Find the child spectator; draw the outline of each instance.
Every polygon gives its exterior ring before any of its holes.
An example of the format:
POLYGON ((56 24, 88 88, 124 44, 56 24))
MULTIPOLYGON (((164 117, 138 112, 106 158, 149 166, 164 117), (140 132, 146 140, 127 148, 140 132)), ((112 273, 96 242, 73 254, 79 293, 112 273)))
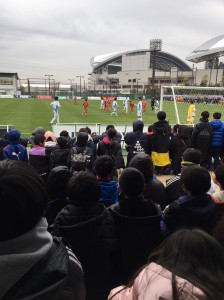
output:
POLYGON ((116 203, 118 200, 118 185, 117 181, 110 180, 113 172, 114 166, 114 160, 110 157, 107 155, 102 155, 97 158, 95 162, 95 169, 97 177, 98 182, 99 181, 101 189, 100 202, 101 202, 107 207, 111 205, 116 203))
POLYGON ((66 138, 62 136, 57 138, 57 144, 53 149, 50 156, 50 170, 58 166, 67 166, 68 154, 69 156, 68 142, 66 138))
POLYGON ((136 270, 147 262, 147 258, 152 249, 160 243, 161 239, 160 221, 161 217, 161 212, 160 207, 150 200, 145 201, 143 194, 145 183, 143 174, 139 170, 129 167, 123 170, 119 178, 119 187, 121 194, 119 201, 119 203, 109 208, 109 211, 112 215, 115 221, 116 231, 117 233, 120 263, 121 268, 120 273, 122 283, 126 283, 130 278, 130 277, 136 270))
POLYGON ((214 172, 213 179, 215 183, 219 186, 220 190, 212 194, 212 198, 213 200, 217 205, 220 217, 224 217, 224 164, 220 164, 215 170, 214 172))
POLYGON ((212 237, 206 233, 198 229, 184 229, 174 233, 154 252, 149 257, 147 265, 140 269, 126 287, 122 286, 116 288, 112 290, 108 298, 110 300, 147 299, 180 299, 178 300, 195 299, 223 299, 224 291, 224 254, 223 249, 219 243, 212 237))
POLYGON ((211 178, 209 172, 203 168, 198 166, 199 167, 189 167, 184 170, 181 175, 181 181, 183 185, 183 189, 186 194, 173 202, 164 210, 162 218, 169 230, 172 232, 180 228, 187 227, 198 227, 208 232, 212 231, 217 222, 217 213, 216 206, 212 200, 211 196, 207 194, 208 190, 210 189, 211 183, 211 178))
POLYGON ((7 140, 9 144, 3 150, 3 159, 6 160, 17 160, 22 161, 27 163, 28 162, 28 158, 27 151, 25 147, 19 143, 21 134, 20 131, 14 129, 7 132, 7 140))
POLYGON ((179 125, 177 129, 177 132, 176 136, 173 135, 170 142, 170 146, 169 153, 171 161, 171 171, 172 169, 174 175, 178 175, 181 171, 181 167, 182 157, 183 153, 186 149, 191 147, 191 142, 190 137, 189 130, 188 126, 184 125, 179 125))
POLYGON ((39 134, 35 134, 37 135, 34 135, 33 140, 34 145, 29 151, 29 164, 34 168, 35 168, 39 175, 41 175, 44 180, 46 180, 48 175, 49 169, 49 159, 46 155, 46 148, 44 147, 45 143, 45 139, 44 135, 39 134))
POLYGON ((109 290, 113 283, 114 279, 112 275, 115 261, 114 251, 116 250, 116 244, 114 223, 112 218, 103 204, 99 202, 100 196, 100 185, 95 176, 88 172, 80 172, 77 176, 73 176, 70 180, 68 186, 68 191, 69 201, 67 206, 56 216, 54 234, 61 237, 70 244, 73 250, 77 255, 83 267, 85 281, 87 292, 87 300, 105 300, 109 290))
POLYGON ((64 130, 60 132, 60 137, 65 137, 67 140, 67 145, 70 150, 72 148, 75 141, 75 138, 71 138, 69 135, 68 131, 64 130))
POLYGON ((149 199, 158 204, 159 204, 162 210, 165 208, 166 204, 166 195, 165 188, 162 182, 156 179, 154 179, 154 168, 153 163, 151 158, 148 154, 142 153, 138 153, 140 154, 135 155, 130 162, 129 167, 132 167, 137 169, 143 174, 145 181, 145 188, 143 194, 145 199, 149 199))
POLYGON ((53 238, 47 230, 48 225, 45 218, 43 218, 45 207, 48 200, 47 191, 44 183, 34 170, 29 165, 16 161, 4 161, 0 163, 0 197, 1 201, 0 220, 0 268, 3 275, 0 277, 0 298, 13 300, 20 299, 53 299, 57 300, 70 299, 74 299, 85 300, 85 290, 83 282, 83 272, 79 262, 71 250, 67 249, 59 239, 53 238))

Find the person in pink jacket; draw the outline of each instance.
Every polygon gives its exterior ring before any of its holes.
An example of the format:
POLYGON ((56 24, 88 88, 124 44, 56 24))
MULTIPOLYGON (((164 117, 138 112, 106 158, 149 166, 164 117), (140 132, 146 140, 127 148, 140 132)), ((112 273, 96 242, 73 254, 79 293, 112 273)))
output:
POLYGON ((212 237, 205 232, 199 229, 182 229, 169 236, 162 244, 160 248, 150 255, 148 264, 140 269, 132 281, 126 286, 121 286, 112 290, 108 296, 108 300, 152 300, 156 299, 169 300, 211 300, 224 299, 224 254, 223 249, 219 243, 212 237))

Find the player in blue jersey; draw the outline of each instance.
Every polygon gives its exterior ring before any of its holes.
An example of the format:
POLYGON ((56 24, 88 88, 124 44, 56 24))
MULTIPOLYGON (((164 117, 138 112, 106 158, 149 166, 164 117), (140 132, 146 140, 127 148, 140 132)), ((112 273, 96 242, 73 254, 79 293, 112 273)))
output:
POLYGON ((115 96, 113 103, 112 102, 113 113, 112 111, 111 115, 119 116, 117 114, 117 107, 119 107, 117 103, 117 99, 115 96))
POLYGON ((137 114, 138 120, 142 120, 142 101, 141 97, 138 97, 138 104, 136 105, 137 107, 137 114))

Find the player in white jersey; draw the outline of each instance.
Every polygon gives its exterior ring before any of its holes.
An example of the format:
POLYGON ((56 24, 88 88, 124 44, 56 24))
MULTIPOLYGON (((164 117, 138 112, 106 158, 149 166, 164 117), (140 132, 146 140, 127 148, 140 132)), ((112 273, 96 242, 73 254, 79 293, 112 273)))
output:
POLYGON ((61 106, 58 100, 58 99, 57 95, 55 98, 54 96, 54 101, 50 103, 52 104, 49 104, 53 107, 53 111, 54 115, 52 120, 51 120, 50 124, 54 123, 56 120, 56 123, 59 123, 59 111, 58 111, 61 106))
POLYGON ((127 96, 126 96, 123 101, 123 114, 125 111, 125 114, 128 114, 128 102, 129 100, 127 96))
POLYGON ((142 101, 141 97, 138 97, 137 112, 137 116, 138 120, 142 120, 142 101))
POLYGON ((117 103, 117 99, 115 96, 113 103, 112 102, 113 113, 112 111, 111 115, 119 116, 117 114, 117 107, 119 107, 117 103))

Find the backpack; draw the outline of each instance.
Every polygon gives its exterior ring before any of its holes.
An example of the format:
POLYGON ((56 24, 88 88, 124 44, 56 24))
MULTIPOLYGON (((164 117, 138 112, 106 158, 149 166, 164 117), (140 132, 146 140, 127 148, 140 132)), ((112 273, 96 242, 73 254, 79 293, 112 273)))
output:
POLYGON ((70 172, 74 174, 77 174, 81 172, 81 171, 85 171, 87 170, 89 165, 90 165, 90 155, 87 154, 87 149, 79 153, 76 147, 71 151, 71 163, 70 172))

